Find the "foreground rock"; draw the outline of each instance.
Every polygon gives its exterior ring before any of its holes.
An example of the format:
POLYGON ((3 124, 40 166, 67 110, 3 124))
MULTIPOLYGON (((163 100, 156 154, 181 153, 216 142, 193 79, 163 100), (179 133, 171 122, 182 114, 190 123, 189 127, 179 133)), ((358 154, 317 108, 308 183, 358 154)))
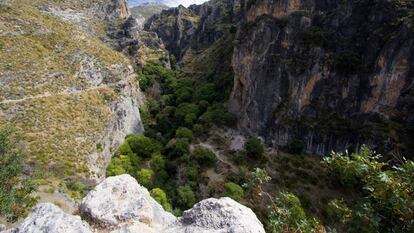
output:
POLYGON ((82 217, 89 222, 93 229, 78 216, 66 214, 58 207, 52 204, 39 204, 17 229, 11 230, 9 232, 24 233, 87 233, 91 232, 114 233, 212 233, 265 233, 263 226, 251 210, 229 198, 216 199, 212 198, 200 202, 191 209, 184 212, 183 217, 177 218, 170 213, 165 211, 150 195, 147 189, 139 185, 135 179, 128 175, 107 178, 85 197, 81 204, 80 210, 82 217))
POLYGON ((74 233, 92 233, 87 223, 81 220, 80 216, 75 216, 64 213, 60 208, 53 204, 49 203, 40 203, 33 211, 17 229, 10 232, 21 233, 51 233, 55 232, 74 233))
POLYGON ((230 198, 222 198, 220 199, 210 198, 197 203, 193 208, 184 212, 183 217, 178 220, 177 224, 175 224, 164 232, 169 233, 176 233, 180 232, 187 233, 218 233, 229 232, 234 233, 238 232, 243 233, 265 233, 263 226, 251 209, 248 208, 238 203, 230 198))
POLYGON ((86 216, 96 223, 103 227, 111 227, 119 225, 126 222, 136 221, 150 225, 154 228, 159 228, 164 225, 168 225, 176 219, 172 214, 165 211, 150 195, 146 188, 140 186, 134 178, 128 175, 121 175, 123 176, 112 177, 108 178, 100 184, 84 198, 80 207, 82 215, 86 216))

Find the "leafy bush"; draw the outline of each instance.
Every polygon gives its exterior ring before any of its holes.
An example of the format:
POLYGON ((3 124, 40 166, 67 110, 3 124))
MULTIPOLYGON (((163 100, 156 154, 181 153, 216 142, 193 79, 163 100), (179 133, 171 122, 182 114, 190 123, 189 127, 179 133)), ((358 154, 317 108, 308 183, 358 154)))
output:
POLYGON ((151 198, 152 197, 167 211, 172 211, 172 209, 170 203, 169 204, 168 199, 166 193, 161 189, 159 188, 155 188, 150 191, 151 198))
POLYGON ((175 115, 178 121, 182 123, 185 123, 185 117, 190 114, 195 114, 193 115, 198 116, 199 112, 199 109, 197 105, 195 104, 187 103, 183 103, 178 106, 176 110, 175 115))
POLYGON ((198 163, 202 166, 208 166, 210 167, 215 165, 216 159, 216 155, 210 150, 209 149, 198 146, 194 149, 193 154, 193 156, 198 163))
POLYGON ((150 188, 152 185, 153 178, 154 172, 152 170, 148 169, 142 169, 138 172, 137 177, 137 181, 143 186, 147 188, 150 188))
POLYGON ((193 134, 191 130, 185 127, 181 127, 176 130, 176 132, 175 137, 178 138, 185 138, 189 140, 191 140, 193 136, 193 134))
POLYGON ((225 184, 225 190, 224 195, 233 199, 236 201, 240 201, 242 199, 244 195, 244 191, 242 187, 237 184, 232 182, 229 182, 225 184))
POLYGON ((0 167, 1 165, 0 174, 0 215, 6 217, 7 220, 13 222, 26 213, 36 203, 36 199, 31 195, 37 188, 36 184, 28 177, 24 177, 23 172, 23 168, 24 154, 20 147, 21 137, 13 130, 8 128, 0 129, 0 167))
POLYGON ((298 139, 293 139, 288 145, 288 152, 292 154, 295 154, 299 155, 303 154, 305 149, 305 145, 303 141, 298 139))
POLYGON ((193 126, 193 130, 196 135, 199 136, 203 134, 204 134, 204 127, 200 124, 194 124, 193 126))
POLYGON ((222 104, 216 104, 208 108, 207 112, 204 113, 200 118, 200 120, 206 124, 214 124, 212 123, 219 125, 233 126, 236 121, 236 117, 232 114, 227 111, 222 104))
POLYGON ((177 190, 177 201, 176 201, 180 208, 184 209, 188 209, 192 207, 196 202, 196 197, 193 191, 189 185, 184 185, 186 186, 180 186, 177 190))
POLYGON ((245 143, 244 147, 246 152, 248 156, 250 156, 254 158, 259 158, 263 157, 264 151, 264 147, 262 143, 259 138, 252 137, 245 143))
POLYGON ((291 193, 282 192, 276 200, 274 205, 269 215, 269 223, 270 229, 272 233, 287 232, 317 232, 321 227, 320 223, 316 219, 307 217, 298 197, 291 193))
POLYGON ((189 144, 188 139, 180 138, 182 139, 174 139, 169 142, 166 148, 167 153, 170 158, 178 158, 182 156, 190 154, 189 153, 189 144))
POLYGON ((137 155, 141 157, 148 158, 150 158, 153 153, 160 151, 161 147, 158 143, 147 137, 142 135, 131 135, 133 136, 128 136, 126 140, 128 143, 133 152, 137 155))
POLYGON ((128 173, 132 175, 134 175, 134 170, 130 159, 129 156, 123 155, 119 155, 121 156, 114 157, 111 161, 106 170, 106 176, 116 176, 128 173))
MULTIPOLYGON (((387 163, 379 162, 380 156, 376 154, 367 147, 363 146, 360 153, 333 153, 331 157, 324 159, 323 164, 338 177, 339 181, 344 184, 360 187, 364 194, 364 198, 347 208, 342 205, 336 208, 340 219, 347 224, 349 232, 412 232, 414 228, 414 162, 410 161, 405 161, 404 163, 390 167, 387 163)), ((338 203, 333 202, 331 207, 338 203)))

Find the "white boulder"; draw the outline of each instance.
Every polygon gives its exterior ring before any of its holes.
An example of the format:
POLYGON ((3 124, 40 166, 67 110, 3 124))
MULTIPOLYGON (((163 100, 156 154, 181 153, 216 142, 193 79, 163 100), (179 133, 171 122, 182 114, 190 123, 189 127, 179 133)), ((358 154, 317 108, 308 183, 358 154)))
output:
POLYGON ((37 206, 18 228, 13 230, 12 232, 21 233, 92 233, 87 223, 82 221, 80 217, 64 213, 60 208, 53 204, 49 203, 42 203, 37 205, 37 206))
POLYGON ((87 217, 96 224, 100 225, 102 227, 108 227, 112 228, 127 223, 140 222, 157 229, 163 226, 168 225, 177 219, 172 214, 165 211, 150 195, 147 189, 139 185, 135 179, 129 175, 120 175, 122 176, 109 177, 100 184, 85 197, 82 202, 80 208, 82 215, 87 217))
POLYGON ((251 209, 244 206, 235 201, 230 198, 222 198, 220 199, 210 198, 197 203, 193 208, 184 212, 183 216, 177 222, 167 229, 166 228, 165 233, 265 233, 263 226, 251 209))

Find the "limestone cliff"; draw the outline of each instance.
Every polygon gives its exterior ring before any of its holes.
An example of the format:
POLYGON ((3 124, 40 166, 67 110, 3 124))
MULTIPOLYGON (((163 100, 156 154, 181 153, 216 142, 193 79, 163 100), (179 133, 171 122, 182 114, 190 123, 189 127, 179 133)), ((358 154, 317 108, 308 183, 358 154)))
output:
POLYGON ((125 1, 109 1, 4 1, 0 6, 0 53, 2 58, 0 62, 0 124, 15 127, 23 134, 27 147, 28 163, 44 171, 45 177, 102 178, 113 152, 128 133, 139 133, 143 130, 138 109, 141 99, 136 75, 128 59, 97 38, 106 35, 104 24, 112 20, 121 20, 129 15, 125 1))
POLYGON ((382 151, 392 149, 405 138, 404 126, 412 122, 412 110, 404 109, 413 94, 412 90, 414 66, 414 37, 412 20, 413 4, 408 1, 330 1, 257 0, 246 2, 243 7, 244 22, 240 25, 232 60, 232 65, 235 75, 235 81, 231 99, 231 110, 239 115, 239 128, 264 136, 274 145, 285 145, 295 138, 303 140, 309 153, 326 154, 333 150, 356 149, 363 143, 377 147, 382 151))
POLYGON ((234 84, 228 108, 238 116, 238 127, 243 133, 263 136, 270 145, 285 146, 296 139, 303 141, 308 153, 326 155, 332 150, 356 149, 362 144, 368 144, 381 151, 398 150, 409 151, 412 144, 413 100, 413 72, 414 64, 413 1, 373 1, 369 0, 355 1, 258 0, 230 1, 211 1, 200 6, 181 7, 165 11, 149 20, 145 28, 156 32, 169 50, 177 56, 185 69, 189 63, 193 71, 213 70, 217 73, 217 64, 204 67, 210 57, 224 61, 231 61, 231 71, 226 74, 234 74, 234 84), (226 41, 227 49, 213 49, 221 41, 226 41))

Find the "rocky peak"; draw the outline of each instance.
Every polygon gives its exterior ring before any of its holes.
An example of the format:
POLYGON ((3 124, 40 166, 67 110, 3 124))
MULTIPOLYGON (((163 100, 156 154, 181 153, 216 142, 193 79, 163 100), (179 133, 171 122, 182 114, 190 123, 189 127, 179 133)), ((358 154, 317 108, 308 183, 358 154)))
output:
POLYGON ((64 213, 60 208, 52 204, 44 203, 38 205, 19 227, 9 230, 10 233, 76 233, 104 232, 121 233, 138 233, 142 232, 153 233, 230 233, 238 232, 251 233, 265 233, 264 228, 252 210, 228 198, 216 199, 212 198, 197 203, 192 209, 185 211, 183 217, 178 218, 167 212, 150 196, 148 191, 137 183, 135 179, 128 175, 107 178, 93 190, 83 199, 80 210, 83 221, 80 216, 75 216, 64 213))

